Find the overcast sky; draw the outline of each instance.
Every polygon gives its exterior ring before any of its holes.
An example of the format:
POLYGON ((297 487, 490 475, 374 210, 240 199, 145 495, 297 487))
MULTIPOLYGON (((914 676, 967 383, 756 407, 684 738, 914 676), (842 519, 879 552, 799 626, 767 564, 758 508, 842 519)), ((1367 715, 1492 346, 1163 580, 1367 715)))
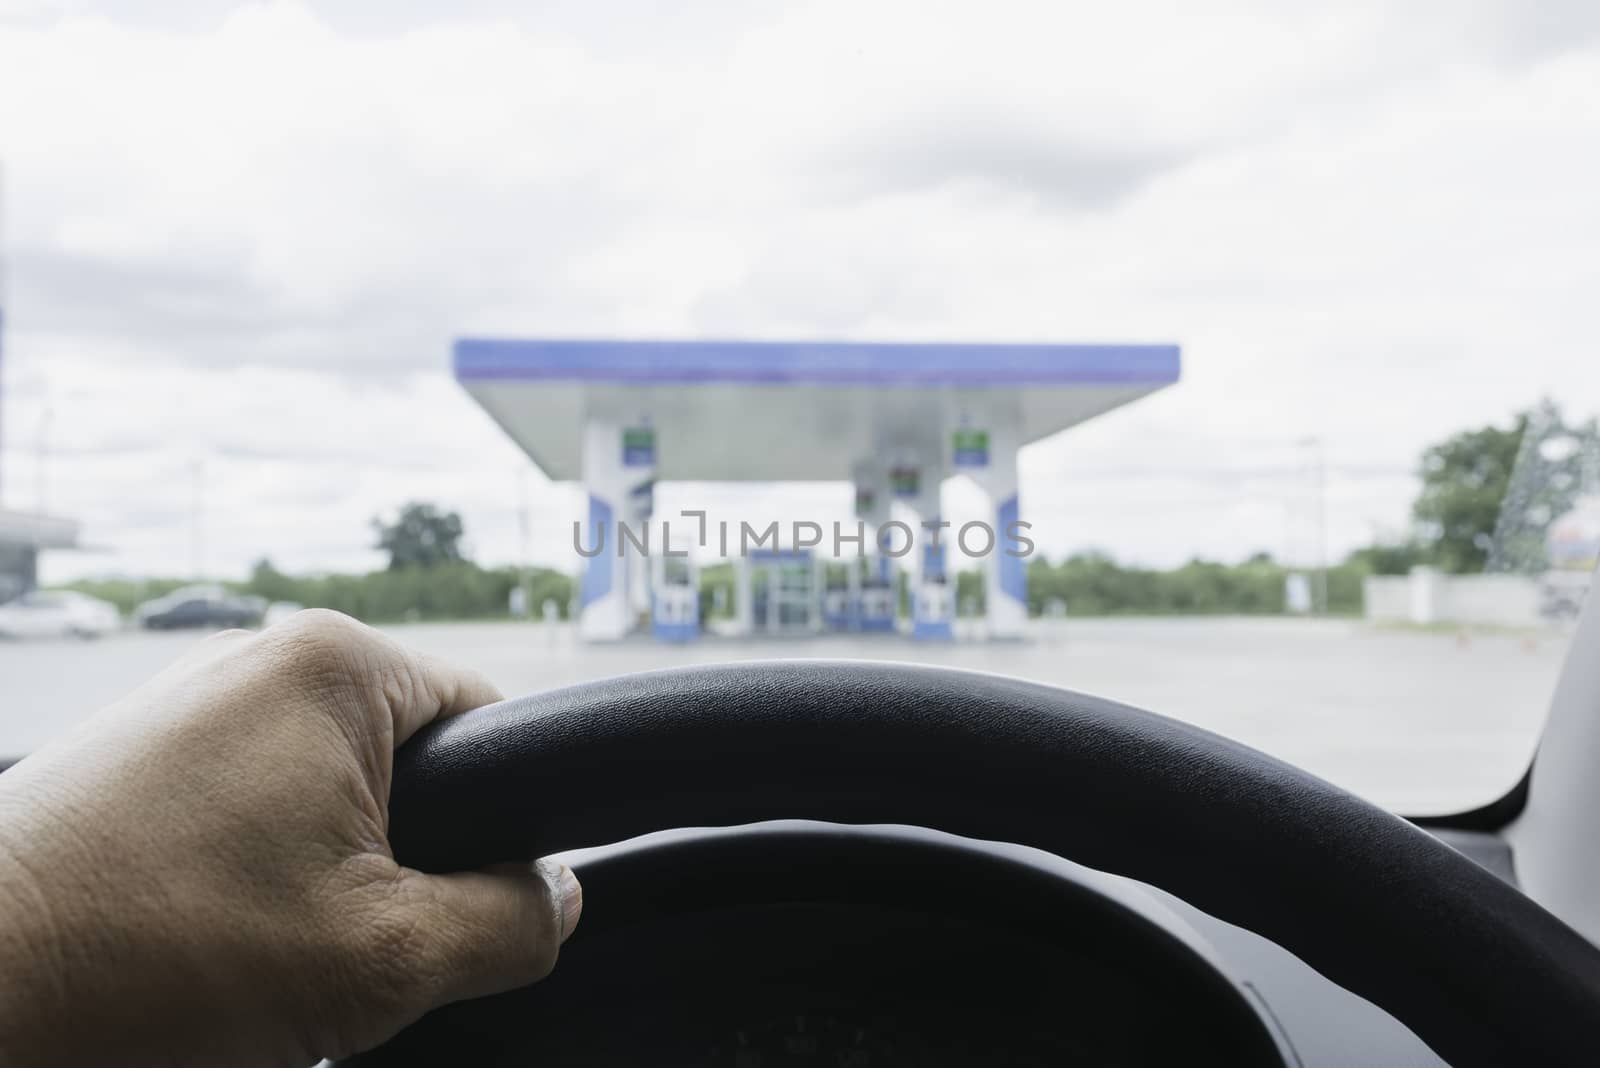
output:
MULTIPOLYGON (((1325 454, 1331 551, 1403 530, 1420 448, 1454 429, 1508 418, 1546 393, 1582 416, 1600 410, 1600 6, 1591 2, 1287 3, 513 3, 0 0, 0 157, 6 169, 3 503, 79 516, 97 553, 55 555, 47 577, 99 572, 237 575, 264 553, 289 570, 374 566, 368 517, 416 497, 461 510, 480 560, 517 560, 520 500, 532 502, 535 560, 568 565, 577 494, 540 477, 449 377, 449 342, 459 334, 1172 342, 1183 345, 1183 383, 1024 454, 1023 505, 1046 552, 1097 546, 1134 561, 1316 553, 1312 436, 1325 454)), ((848 509, 843 486, 786 494, 717 492, 712 503, 735 518, 848 509)), ((706 492, 682 487, 662 504, 700 503, 706 492)))

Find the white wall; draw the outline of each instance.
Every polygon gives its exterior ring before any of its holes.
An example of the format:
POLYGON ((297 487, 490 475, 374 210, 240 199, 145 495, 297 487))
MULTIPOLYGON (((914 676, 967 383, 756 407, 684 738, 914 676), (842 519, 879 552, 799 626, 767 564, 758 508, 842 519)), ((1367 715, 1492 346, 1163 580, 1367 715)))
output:
POLYGON ((1447 575, 1430 568, 1418 567, 1406 576, 1374 576, 1364 579, 1363 588, 1365 618, 1375 621, 1422 623, 1449 623, 1530 626, 1545 622, 1540 614, 1540 581, 1536 578, 1517 575, 1447 575))
POLYGON ((1478 623, 1506 623, 1518 625, 1532 625, 1540 623, 1540 586, 1537 579, 1512 575, 1483 575, 1479 576, 1455 576, 1439 585, 1438 617, 1451 621, 1478 623))
POLYGON ((1410 579, 1405 576, 1368 576, 1363 581, 1364 616, 1369 620, 1390 622, 1411 620, 1410 579))

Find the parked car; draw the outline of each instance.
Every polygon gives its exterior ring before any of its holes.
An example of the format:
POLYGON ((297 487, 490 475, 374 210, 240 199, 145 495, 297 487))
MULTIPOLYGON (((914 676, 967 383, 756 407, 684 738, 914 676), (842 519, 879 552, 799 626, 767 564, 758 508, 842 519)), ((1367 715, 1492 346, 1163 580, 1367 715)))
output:
POLYGON ((107 602, 75 591, 33 591, 0 605, 0 636, 12 638, 61 637, 96 638, 119 629, 121 621, 117 607, 107 602))
POLYGON ((236 597, 221 586, 207 585, 180 588, 164 596, 140 605, 135 614, 136 621, 146 629, 212 628, 245 627, 260 624, 266 606, 257 598, 236 597))
POLYGON ((1592 577, 1592 573, 1579 570, 1550 570, 1542 576, 1539 583, 1540 615, 1547 620, 1558 621, 1574 621, 1580 616, 1583 602, 1588 591, 1592 577))

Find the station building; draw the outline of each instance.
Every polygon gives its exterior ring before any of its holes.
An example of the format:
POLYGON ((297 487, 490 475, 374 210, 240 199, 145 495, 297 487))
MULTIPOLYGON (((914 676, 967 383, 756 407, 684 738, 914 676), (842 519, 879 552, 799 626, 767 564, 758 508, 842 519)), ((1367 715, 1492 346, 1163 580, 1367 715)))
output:
MULTIPOLYGON (((38 562, 40 553, 45 550, 74 548, 78 547, 79 525, 75 520, 0 507, 0 603, 4 603, 35 589, 38 583, 38 562)), ((4 414, 4 350, 6 320, 4 307, 0 306, 0 415, 4 414)), ((6 436, 0 432, 0 445, 6 436)))
POLYGON ((72 520, 24 512, 0 509, 0 604, 35 589, 37 583, 39 554, 44 550, 74 548, 78 543, 78 524, 72 520))

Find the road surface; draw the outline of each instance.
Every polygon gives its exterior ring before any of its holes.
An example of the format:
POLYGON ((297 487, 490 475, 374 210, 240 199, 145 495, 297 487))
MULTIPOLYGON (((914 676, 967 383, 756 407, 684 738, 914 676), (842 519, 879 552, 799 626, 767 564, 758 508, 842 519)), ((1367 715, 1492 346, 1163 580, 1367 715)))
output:
MULTIPOLYGON (((694 662, 770 657, 850 657, 928 662, 1019 676, 1106 696, 1196 723, 1294 762, 1391 808, 1414 814, 1455 810, 1487 801, 1512 786, 1529 761, 1565 651, 1566 634, 1472 636, 1378 629, 1357 621, 1192 619, 1073 620, 1040 624, 1033 641, 1011 644, 918 645, 896 637, 742 641, 706 640, 687 646, 663 646, 643 639, 604 647, 578 644, 569 627, 511 623, 417 624, 386 628, 403 642, 483 671, 508 695, 621 673, 694 662)), ((172 661, 198 635, 127 633, 96 642, 0 643, 0 753, 23 754, 127 691, 172 661)))

